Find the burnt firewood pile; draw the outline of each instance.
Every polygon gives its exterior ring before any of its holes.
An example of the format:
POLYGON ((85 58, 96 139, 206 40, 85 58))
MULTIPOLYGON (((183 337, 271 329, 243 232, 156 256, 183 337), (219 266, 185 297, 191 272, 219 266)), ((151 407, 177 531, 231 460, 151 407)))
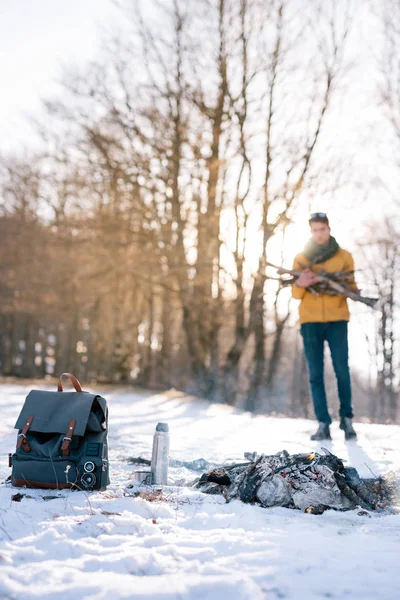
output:
POLYGON ((396 501, 396 481, 394 476, 366 478, 361 478, 355 468, 345 466, 341 459, 326 450, 324 456, 317 453, 290 455, 286 450, 271 456, 246 454, 246 458, 251 458, 250 462, 215 468, 202 475, 194 485, 198 489, 207 494, 222 494, 228 502, 234 499, 239 499, 244 502, 258 504, 264 507, 273 507, 278 506, 296 509, 315 514, 320 514, 328 509, 343 511, 360 508, 366 511, 380 511, 395 510, 394 505, 396 501))

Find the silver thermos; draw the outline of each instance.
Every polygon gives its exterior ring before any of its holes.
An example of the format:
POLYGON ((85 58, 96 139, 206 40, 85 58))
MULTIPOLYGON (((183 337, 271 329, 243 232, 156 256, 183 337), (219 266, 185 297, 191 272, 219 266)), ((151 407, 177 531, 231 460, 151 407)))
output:
POLYGON ((167 423, 158 423, 154 434, 153 443, 151 464, 152 484, 159 484, 163 485, 167 484, 168 474, 169 452, 169 428, 167 423))

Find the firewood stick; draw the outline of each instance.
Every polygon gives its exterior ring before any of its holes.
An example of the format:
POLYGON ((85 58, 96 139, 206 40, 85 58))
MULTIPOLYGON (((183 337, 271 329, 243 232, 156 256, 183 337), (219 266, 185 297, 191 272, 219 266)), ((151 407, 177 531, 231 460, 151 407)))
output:
MULTIPOLYGON (((331 288, 339 295, 347 296, 353 300, 361 302, 373 308, 378 300, 377 298, 364 297, 341 284, 332 280, 330 276, 324 274, 316 273, 315 274, 320 280, 322 282, 326 284, 331 288)), ((295 280, 301 275, 302 271, 300 270, 294 270, 284 269, 283 267, 279 267, 267 261, 266 265, 277 269, 277 274, 285 274, 292 275, 295 280)), ((306 287, 307 290, 311 291, 311 287, 306 287)))

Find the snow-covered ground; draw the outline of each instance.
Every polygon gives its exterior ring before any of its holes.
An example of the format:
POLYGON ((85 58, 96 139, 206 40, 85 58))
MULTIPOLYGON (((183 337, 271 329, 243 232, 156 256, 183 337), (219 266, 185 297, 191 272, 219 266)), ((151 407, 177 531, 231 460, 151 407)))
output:
MULTIPOLYGON (((279 599, 310 600, 319 598, 393 600, 400 597, 400 514, 359 514, 358 510, 342 513, 327 511, 320 517, 282 508, 265 509, 235 501, 227 504, 222 497, 202 494, 190 488, 175 485, 195 478, 197 474, 182 467, 170 469, 171 485, 164 489, 164 497, 157 501, 134 495, 129 485, 134 467, 127 462, 128 456, 150 458, 153 432, 158 421, 169 422, 171 437, 171 459, 190 460, 201 458, 217 463, 242 461, 245 451, 272 454, 284 449, 291 453, 318 450, 320 445, 308 439, 316 424, 310 421, 261 417, 185 397, 176 391, 154 395, 127 390, 97 390, 109 400, 111 485, 105 492, 91 493, 64 491, 52 493, 57 499, 45 500, 50 491, 13 489, 9 484, 0 485, 0 599, 76 599, 129 598, 199 600, 279 599), (19 491, 26 494, 20 502, 11 501, 11 496, 19 491)), ((342 433, 334 423, 332 443, 323 445, 358 469, 363 477, 398 470, 400 463, 400 426, 357 424, 358 442, 344 442, 342 433)), ((0 481, 4 482, 10 473, 7 456, 15 446, 16 433, 13 427, 30 386, 1 384, 0 389, 0 481)))

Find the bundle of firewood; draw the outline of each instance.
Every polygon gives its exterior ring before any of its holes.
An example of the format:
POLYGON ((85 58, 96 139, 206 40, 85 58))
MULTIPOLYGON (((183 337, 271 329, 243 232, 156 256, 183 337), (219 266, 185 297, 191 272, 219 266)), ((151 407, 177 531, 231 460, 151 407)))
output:
MULTIPOLYGON (((355 301, 361 302, 373 308, 379 299, 375 298, 361 296, 358 292, 351 290, 349 286, 354 282, 354 271, 338 272, 329 272, 324 269, 314 274, 319 277, 319 282, 306 288, 313 294, 318 296, 319 294, 340 295, 348 297, 355 301)), ((303 271, 299 270, 291 270, 280 267, 268 262, 265 264, 276 269, 278 274, 284 276, 279 279, 283 285, 289 285, 294 284, 303 271)))

